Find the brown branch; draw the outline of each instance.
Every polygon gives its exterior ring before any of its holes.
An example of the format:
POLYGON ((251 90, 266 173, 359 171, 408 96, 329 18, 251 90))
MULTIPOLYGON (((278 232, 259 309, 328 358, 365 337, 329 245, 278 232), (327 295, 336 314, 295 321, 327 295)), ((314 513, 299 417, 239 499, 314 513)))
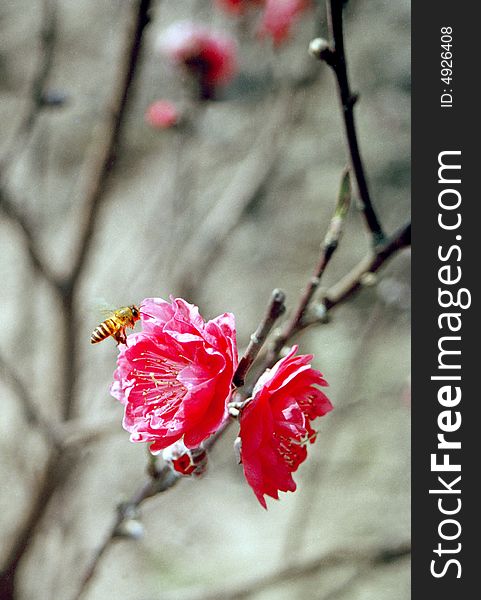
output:
MULTIPOLYGON (((124 537, 121 532, 122 525, 134 515, 138 516, 138 510, 144 501, 170 489, 184 478, 175 472, 168 466, 158 469, 155 462, 149 461, 148 468, 149 477, 132 496, 130 500, 121 504, 117 508, 117 514, 103 541, 95 551, 84 574, 78 592, 73 600, 80 600, 86 592, 89 585, 98 568, 100 561, 114 540, 120 537, 124 537)), ((232 423, 231 418, 212 436, 202 446, 207 450, 211 450, 232 423)))
POLYGON ((132 5, 123 49, 105 124, 100 141, 92 158, 93 165, 85 193, 83 221, 80 225, 80 233, 77 251, 70 274, 62 281, 61 298, 62 302, 63 354, 65 358, 63 368, 63 389, 62 393, 64 412, 63 417, 66 422, 73 416, 74 404, 74 397, 77 369, 77 340, 72 334, 72 327, 76 326, 77 316, 75 301, 75 291, 87 257, 95 227, 99 210, 115 160, 126 114, 128 101, 140 57, 143 34, 149 19, 148 14, 152 0, 137 0, 132 5))
MULTIPOLYGON (((74 291, 85 262, 93 232, 100 202, 106 189, 106 182, 111 170, 119 140, 126 111, 128 97, 139 59, 143 32, 148 20, 148 12, 151 0, 137 0, 133 5, 122 59, 111 103, 109 116, 98 152, 94 158, 94 166, 85 197, 85 220, 82 224, 78 251, 70 274, 60 284, 51 276, 62 303, 63 347, 64 364, 62 377, 63 385, 64 419, 68 420, 72 415, 74 385, 76 377, 76 342, 71 330, 76 320, 76 314, 74 300, 74 291)), ((15 588, 15 578, 17 570, 53 495, 68 475, 69 470, 62 467, 65 454, 59 453, 54 446, 50 452, 42 483, 26 520, 18 534, 16 542, 7 558, 5 567, 0 576, 0 598, 13 599, 15 588)), ((7 197, 4 189, 0 186, 0 201, 4 210, 20 225, 27 240, 30 258, 35 268, 43 274, 48 272, 39 257, 36 240, 32 228, 25 217, 15 210, 15 206, 7 197)))
POLYGON ((31 539, 45 513, 47 505, 55 492, 67 476, 69 471, 62 459, 62 454, 55 450, 51 453, 44 470, 43 477, 38 493, 34 498, 29 512, 23 525, 17 535, 14 544, 6 555, 5 564, 0 573, 0 599, 5 600, 14 600, 16 585, 15 579, 18 568, 24 555, 29 547, 31 539))
POLYGON ((366 568, 373 568, 401 560, 409 556, 411 552, 411 547, 409 543, 402 543, 391 547, 370 548, 354 550, 349 548, 337 550, 306 561, 302 563, 292 564, 266 576, 257 578, 230 589, 223 588, 211 593, 183 594, 182 597, 191 600, 215 600, 219 598, 226 600, 243 600, 270 588, 300 579, 314 575, 321 571, 351 564, 362 566, 366 568))
POLYGON ((70 287, 74 287, 79 277, 87 256, 91 239, 93 235, 100 205, 107 187, 107 183, 115 162, 130 93, 139 60, 144 30, 149 21, 148 15, 152 0, 137 0, 132 5, 125 45, 123 49, 118 72, 116 77, 113 94, 109 103, 107 116, 99 143, 92 160, 93 166, 87 185, 84 203, 84 220, 80 227, 80 234, 77 252, 70 275, 65 283, 70 287))
POLYGON ((344 125, 352 166, 362 204, 362 209, 367 226, 372 235, 374 248, 385 241, 385 236, 372 202, 358 142, 354 114, 354 106, 357 99, 351 92, 348 76, 344 43, 343 22, 343 0, 327 0, 330 34, 332 42, 332 47, 329 52, 321 53, 320 58, 324 58, 334 72, 336 78, 344 125))
POLYGON ((10 382, 11 387, 19 401, 21 402, 26 421, 31 424, 35 425, 48 441, 56 448, 60 448, 61 440, 56 429, 52 426, 48 420, 44 418, 40 411, 37 407, 27 387, 13 368, 7 361, 4 356, 0 353, 0 371, 5 379, 10 382))
POLYGON ((44 106, 46 88, 53 64, 57 27, 57 0, 43 0, 42 21, 40 33, 40 55, 38 68, 30 86, 27 109, 20 122, 14 134, 12 143, 8 145, 8 151, 0 161, 0 171, 2 176, 23 150, 34 128, 41 110, 44 106))
MULTIPOLYGON (((305 314, 301 320, 297 320, 295 326, 290 327, 289 337, 284 335, 280 338, 285 344, 295 335, 309 326, 325 322, 327 313, 340 304, 349 299, 363 288, 368 278, 382 268, 386 262, 402 249, 411 246, 411 224, 409 223, 393 234, 386 243, 371 252, 364 258, 344 277, 327 291, 321 304, 315 307, 311 314, 305 314)), ((266 362, 267 367, 271 366, 277 359, 282 348, 277 339, 269 352, 266 362)))
POLYGON ((277 338, 274 343, 266 363, 270 366, 274 363, 285 344, 298 330, 303 320, 313 298, 321 282, 321 279, 332 257, 338 246, 342 231, 344 221, 349 209, 351 201, 351 187, 349 170, 346 169, 342 175, 340 187, 335 211, 321 248, 321 253, 318 265, 316 266, 315 270, 306 287, 292 316, 285 326, 283 331, 277 338))
POLYGON ((411 243, 411 223, 408 223, 396 232, 380 247, 374 252, 368 255, 345 277, 327 291, 324 301, 325 311, 331 310, 338 305, 348 299, 362 288, 366 275, 370 273, 374 274, 392 257, 399 251, 404 248, 409 247, 411 243))
POLYGON ((54 289, 58 290, 59 283, 57 278, 48 265, 43 256, 38 239, 34 232, 34 228, 27 215, 22 212, 16 205, 2 181, 0 179, 0 208, 7 217, 20 229, 25 241, 27 253, 31 264, 35 272, 42 276, 54 289))
POLYGON ((239 363, 233 379, 233 383, 236 387, 240 387, 244 385, 245 378, 249 370, 278 318, 285 312, 285 295, 283 291, 277 289, 272 292, 271 300, 264 318, 263 319, 256 330, 251 336, 250 342, 239 363))

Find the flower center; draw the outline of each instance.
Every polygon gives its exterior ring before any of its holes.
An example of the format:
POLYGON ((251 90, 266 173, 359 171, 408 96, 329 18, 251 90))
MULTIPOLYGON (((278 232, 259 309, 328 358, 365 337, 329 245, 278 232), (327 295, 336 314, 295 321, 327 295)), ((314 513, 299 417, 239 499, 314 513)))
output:
POLYGON ((181 363, 160 356, 152 352, 143 352, 131 361, 137 365, 132 371, 130 376, 135 379, 135 385, 137 392, 141 394, 143 403, 149 405, 149 409, 157 411, 157 417, 176 410, 187 390, 185 386, 178 380, 178 374, 185 365, 181 363))

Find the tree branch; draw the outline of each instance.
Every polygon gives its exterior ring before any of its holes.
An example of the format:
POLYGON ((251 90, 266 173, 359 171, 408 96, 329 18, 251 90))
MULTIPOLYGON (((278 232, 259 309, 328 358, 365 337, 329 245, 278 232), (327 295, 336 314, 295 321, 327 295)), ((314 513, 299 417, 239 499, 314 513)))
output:
POLYGON ((28 217, 19 209, 11 198, 3 182, 0 179, 0 207, 4 213, 20 230, 25 240, 27 253, 31 264, 35 272, 42 276, 55 290, 58 290, 59 282, 55 275, 47 264, 42 254, 37 237, 34 233, 34 228, 28 217))
MULTIPOLYGON (((127 32, 123 55, 110 107, 111 111, 105 127, 99 149, 94 158, 94 166, 85 196, 85 220, 81 227, 78 252, 69 275, 60 283, 50 276, 62 301, 63 347, 64 364, 62 377, 63 387, 64 419, 69 420, 72 414, 74 384, 76 377, 76 340, 72 333, 72 326, 75 322, 74 290, 84 265, 92 236, 100 203, 106 188, 106 182, 111 170, 125 117, 128 97, 138 63, 144 28, 148 21, 148 11, 152 0, 137 0, 132 4, 129 28, 127 32)), ((7 559, 5 568, 0 575, 0 597, 13 600, 15 589, 15 580, 16 572, 55 491, 68 475, 68 470, 62 468, 65 455, 53 447, 50 452, 41 486, 33 502, 28 516, 17 536, 17 540, 7 559)), ((4 189, 0 185, 0 202, 4 211, 21 227, 27 240, 30 258, 36 270, 44 274, 48 272, 43 262, 39 257, 37 245, 32 229, 26 218, 17 211, 14 205, 7 197, 4 189)))
POLYGON ((130 21, 112 97, 109 103, 107 116, 99 143, 93 158, 93 166, 85 193, 84 208, 84 219, 80 226, 80 234, 77 253, 67 283, 70 287, 74 287, 79 277, 88 253, 91 238, 94 232, 98 212, 106 187, 107 182, 115 162, 129 96, 140 56, 143 33, 145 28, 149 21, 148 15, 152 0, 136 0, 131 11, 130 21))
POLYGON ((362 205, 363 214, 368 228, 371 233, 374 247, 385 242, 385 236, 372 202, 364 169, 357 137, 354 113, 354 107, 357 97, 352 94, 349 83, 344 43, 343 22, 343 0, 327 0, 330 34, 332 42, 331 51, 320 58, 331 57, 326 61, 333 70, 336 77, 338 92, 341 105, 343 120, 353 170, 356 180, 362 205))
POLYGON ((285 311, 285 294, 281 290, 277 289, 272 292, 271 301, 269 305, 265 316, 254 333, 251 336, 250 342, 239 363, 233 379, 233 383, 236 387, 240 387, 244 385, 245 378, 276 321, 285 311))
POLYGON ((70 274, 62 281, 61 298, 63 306, 62 315, 62 322, 64 346, 63 351, 64 360, 63 389, 64 421, 68 420, 73 416, 75 383, 76 379, 77 341, 71 330, 77 319, 75 303, 75 290, 86 261, 97 219, 98 212, 107 187, 107 183, 114 164, 126 113, 129 95, 134 79, 140 56, 143 34, 149 19, 148 14, 152 0, 136 0, 132 5, 122 54, 107 117, 99 144, 92 158, 93 166, 85 193, 84 208, 84 219, 80 226, 80 234, 77 253, 70 274))
MULTIPOLYGON (((117 514, 103 541, 94 553, 92 558, 84 574, 78 592, 73 600, 80 600, 86 591, 96 571, 101 559, 114 540, 119 537, 122 537, 121 530, 123 523, 134 515, 138 515, 138 509, 144 501, 168 490, 174 486, 184 478, 172 470, 168 465, 158 469, 155 463, 149 462, 148 469, 149 477, 132 496, 130 500, 121 504, 117 508, 117 514)), ((233 419, 229 419, 217 432, 206 441, 203 445, 206 450, 211 450, 220 438, 229 427, 233 419)))
POLYGON ((2 372, 4 377, 10 384, 16 396, 22 405, 27 422, 37 426, 46 439, 55 447, 60 448, 61 442, 60 436, 58 435, 57 430, 53 428, 49 421, 43 417, 30 394, 28 389, 11 365, 7 361, 4 356, 0 353, 0 372, 2 372))
POLYGON ((0 161, 0 172, 3 177, 8 168, 23 150, 33 130, 40 112, 44 106, 46 87, 52 69, 57 31, 57 0, 43 0, 42 21, 40 33, 40 57, 37 71, 31 83, 27 110, 21 119, 8 150, 0 161))
POLYGON ((365 280, 365 276, 370 273, 374 274, 393 256, 402 249, 410 246, 411 242, 411 223, 409 222, 392 235, 385 243, 374 252, 369 254, 347 275, 327 291, 324 302, 325 310, 328 311, 345 301, 361 289, 365 280))
POLYGON ((202 593, 182 595, 186 600, 215 600, 219 598, 226 600, 243 600, 268 589, 286 583, 313 575, 321 571, 349 564, 353 564, 372 568, 401 560, 409 556, 411 552, 411 547, 409 543, 403 543, 387 547, 369 548, 354 550, 350 548, 340 549, 330 553, 311 559, 299 564, 291 564, 273 573, 252 580, 230 589, 223 588, 208 594, 202 593))
POLYGON ((342 231, 343 225, 349 209, 351 201, 351 194, 350 173, 346 168, 342 176, 335 212, 332 218, 324 240, 321 246, 321 253, 318 265, 316 267, 313 275, 310 279, 300 300, 292 316, 285 326, 283 331, 277 338, 274 343, 266 363, 270 366, 276 361, 279 354, 286 343, 298 330, 303 320, 313 298, 321 282, 321 279, 332 257, 338 246, 342 231))

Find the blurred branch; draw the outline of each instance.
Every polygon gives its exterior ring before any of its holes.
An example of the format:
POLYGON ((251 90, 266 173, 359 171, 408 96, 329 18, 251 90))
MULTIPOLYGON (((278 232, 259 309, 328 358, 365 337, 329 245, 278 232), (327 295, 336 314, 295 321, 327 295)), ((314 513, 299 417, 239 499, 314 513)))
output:
POLYGON ((234 175, 225 193, 210 211, 196 229, 194 235, 186 244, 177 268, 178 277, 177 293, 192 300, 195 289, 215 260, 221 254, 220 250, 248 211, 252 203, 263 189, 273 170, 280 149, 277 139, 285 130, 285 125, 292 103, 292 94, 290 89, 283 89, 276 103, 269 105, 268 123, 253 146, 249 148, 249 153, 234 175))
POLYGON ((34 228, 28 217, 17 206, 14 200, 11 198, 9 193, 1 179, 2 175, 0 172, 0 208, 3 212, 20 230, 23 235, 26 245, 28 256, 34 270, 43 277, 54 289, 58 289, 58 280, 46 262, 40 249, 40 244, 34 232, 34 228))
MULTIPOLYGON (((74 291, 85 262, 92 237, 101 200, 106 189, 106 183, 114 161, 126 111, 128 97, 138 63, 143 33, 148 20, 148 16, 151 0, 138 0, 131 5, 130 21, 125 40, 125 45, 110 105, 110 110, 101 141, 93 158, 93 168, 85 196, 85 218, 82 224, 78 251, 69 276, 59 285, 51 278, 62 302, 63 345, 62 352, 64 359, 62 378, 63 386, 64 420, 69 420, 72 415, 74 385, 76 377, 76 340, 71 330, 76 318, 74 299, 74 291)), ((43 481, 37 493, 34 497, 25 522, 18 533, 15 544, 8 556, 3 570, 0 576, 0 597, 4 600, 13 600, 15 591, 15 579, 17 570, 53 495, 70 471, 62 467, 65 455, 53 446, 44 471, 43 481)), ((39 257, 36 241, 29 223, 15 208, 13 203, 9 202, 4 189, 0 186, 0 204, 21 227, 27 240, 30 257, 35 268, 44 274, 48 272, 39 257)))
POLYGON ((33 130, 40 112, 44 106, 46 87, 52 69, 57 29, 57 0, 43 0, 42 13, 42 21, 40 33, 40 57, 37 71, 31 83, 27 109, 14 133, 12 142, 8 147, 8 151, 0 161, 0 177, 4 177, 7 169, 23 150, 33 130))
POLYGON ((186 600, 215 600, 219 598, 226 600, 243 600, 270 588, 291 582, 301 578, 312 576, 325 569, 329 569, 348 564, 353 564, 369 568, 373 568, 401 560, 410 555, 411 548, 409 543, 402 543, 393 546, 372 548, 362 548, 355 550, 348 548, 335 551, 306 561, 302 563, 289 565, 271 574, 251 580, 243 585, 234 587, 229 590, 224 587, 220 590, 208 594, 202 593, 186 594, 182 596, 186 600))
POLYGON ((60 447, 60 440, 56 430, 51 425, 49 421, 44 418, 33 400, 27 387, 11 365, 7 361, 4 356, 0 353, 0 371, 3 375, 6 381, 10 382, 12 389, 22 405, 25 416, 27 422, 37 426, 39 430, 50 443, 56 447, 60 447))
POLYGON ((109 102, 108 111, 98 144, 92 158, 93 165, 85 193, 83 221, 80 225, 80 233, 78 249, 68 281, 69 287, 74 287, 79 277, 88 253, 90 242, 94 232, 98 211, 105 191, 107 182, 115 161, 127 107, 128 98, 130 93, 138 63, 144 30, 149 21, 148 14, 152 0, 138 0, 132 4, 130 21, 112 95, 109 102))
POLYGON ((358 96, 351 93, 347 70, 347 64, 344 44, 343 21, 343 0, 327 0, 330 36, 332 41, 332 47, 319 53, 319 58, 323 58, 333 70, 336 78, 346 136, 353 170, 356 180, 362 205, 363 214, 368 228, 371 233, 374 247, 385 242, 385 235, 372 203, 358 142, 354 114, 354 107, 358 96))
POLYGON ((77 343, 72 331, 77 319, 74 297, 74 293, 85 263, 92 240, 98 213, 115 160, 126 113, 128 100, 139 60, 144 30, 149 20, 148 14, 152 0, 138 0, 131 5, 128 25, 113 91, 99 141, 92 156, 92 168, 85 193, 83 216, 83 221, 80 225, 80 234, 78 248, 70 274, 63 281, 61 298, 63 306, 62 315, 64 348, 63 355, 67 358, 64 362, 63 387, 64 421, 69 420, 72 416, 74 404, 74 389, 76 377, 77 343))
POLYGON ((16 583, 15 579, 18 568, 25 554, 30 546, 30 542, 45 512, 49 502, 54 493, 67 478, 69 471, 68 461, 62 461, 63 455, 55 449, 51 452, 42 474, 42 479, 37 494, 31 493, 32 502, 25 520, 16 536, 13 546, 5 554, 5 562, 0 574, 0 599, 5 600, 15 600, 16 583))

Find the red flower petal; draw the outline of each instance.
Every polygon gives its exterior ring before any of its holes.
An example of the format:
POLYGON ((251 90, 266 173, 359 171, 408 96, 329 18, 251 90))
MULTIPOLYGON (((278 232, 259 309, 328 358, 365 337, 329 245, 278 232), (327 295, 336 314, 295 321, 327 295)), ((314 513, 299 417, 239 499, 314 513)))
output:
POLYGON ((233 315, 225 314, 207 323, 201 317, 197 308, 181 299, 171 299, 171 303, 158 298, 152 298, 142 301, 141 308, 142 332, 128 336, 126 345, 121 345, 118 360, 118 365, 111 388, 112 395, 125 405, 123 426, 131 433, 131 442, 151 442, 151 452, 157 452, 183 438, 188 448, 194 448, 218 429, 227 417, 227 403, 230 399, 232 379, 237 365, 237 356, 235 323, 233 315))
POLYGON ((310 424, 312 420, 329 412, 332 408, 330 401, 315 385, 327 385, 321 374, 310 366, 311 355, 294 356, 298 346, 294 346, 286 357, 282 359, 270 370, 263 374, 254 388, 253 397, 243 410, 240 419, 241 458, 246 479, 262 506, 266 507, 265 495, 278 499, 278 491, 294 491, 297 487, 291 475, 307 457, 307 443, 315 441, 315 432, 310 424))

